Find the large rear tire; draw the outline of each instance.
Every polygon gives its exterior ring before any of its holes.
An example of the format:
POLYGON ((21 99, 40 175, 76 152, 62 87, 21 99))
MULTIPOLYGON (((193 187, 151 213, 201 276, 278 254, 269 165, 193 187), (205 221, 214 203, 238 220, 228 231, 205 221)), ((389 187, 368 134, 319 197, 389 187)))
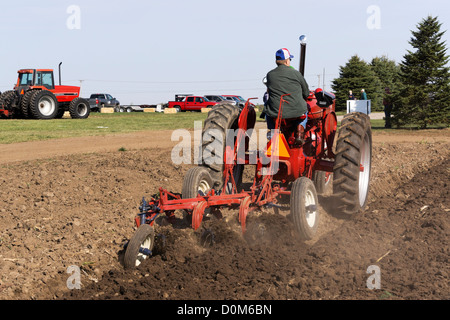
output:
POLYGON ((141 224, 134 235, 129 242, 126 249, 124 257, 124 267, 127 269, 138 267, 143 261, 149 257, 154 245, 154 228, 147 224, 141 224))
MULTIPOLYGON (((223 185, 223 174, 225 159, 224 160, 227 138, 227 130, 236 130, 238 127, 238 120, 240 112, 238 107, 228 104, 220 104, 222 105, 217 105, 210 110, 206 119, 205 120, 202 135, 202 153, 203 165, 208 168, 216 186, 220 189, 223 185)), ((242 165, 236 165, 233 174, 237 185, 239 185, 242 179, 242 165)))
POLYGON ((38 91, 34 90, 29 90, 23 95, 20 106, 22 114, 24 118, 32 118, 32 115, 30 111, 30 103, 32 96, 38 91))
POLYGON ((353 112, 344 116, 338 134, 335 156, 335 163, 333 173, 333 190, 337 203, 337 214, 343 217, 350 218, 354 216, 358 213, 366 206, 368 198, 371 169, 372 143, 372 137, 370 119, 367 115, 359 112, 353 112))
POLYGON ((30 111, 32 115, 35 119, 43 119, 41 120, 50 119, 54 119, 58 111, 58 102, 55 96, 52 92, 45 90, 41 90, 32 95, 30 102, 30 111))
POLYGON ((319 219, 318 200, 316 190, 313 182, 309 179, 305 177, 300 177, 293 182, 291 190, 290 204, 291 208, 291 212, 294 224, 299 235, 304 240, 309 240, 313 239, 318 229, 319 219))
POLYGON ((4 92, 3 92, 0 97, 0 108, 4 108, 10 112, 10 117, 15 117, 20 116, 20 110, 18 104, 19 96, 18 98, 18 93, 14 90, 9 90, 4 92))

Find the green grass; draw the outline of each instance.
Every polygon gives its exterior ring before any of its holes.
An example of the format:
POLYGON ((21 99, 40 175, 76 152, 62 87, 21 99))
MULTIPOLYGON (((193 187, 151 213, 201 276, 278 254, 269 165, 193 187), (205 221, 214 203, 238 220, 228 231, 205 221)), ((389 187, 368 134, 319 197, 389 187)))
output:
MULTIPOLYGON (((153 130, 173 130, 181 128, 188 129, 194 129, 194 121, 203 121, 207 118, 207 113, 192 112, 186 112, 174 114, 134 112, 132 113, 116 113, 112 114, 92 113, 88 119, 79 120, 67 118, 55 120, 15 120, 0 119, 0 144, 6 144, 22 142, 86 136, 95 136, 153 130)), ((371 120, 373 130, 381 131, 386 130, 391 134, 400 133, 413 130, 412 128, 392 129, 384 129, 384 120, 371 120)), ((257 122, 264 122, 264 120, 259 118, 260 112, 257 112, 257 122)))
POLYGON ((111 114, 93 113, 86 119, 68 119, 66 118, 54 120, 12 120, 0 119, 0 144, 7 144, 21 142, 85 136, 94 136, 126 133, 151 130, 172 130, 180 128, 193 129, 195 121, 203 121, 207 115, 206 113, 191 112, 172 114, 135 112, 133 113, 117 113, 111 114))

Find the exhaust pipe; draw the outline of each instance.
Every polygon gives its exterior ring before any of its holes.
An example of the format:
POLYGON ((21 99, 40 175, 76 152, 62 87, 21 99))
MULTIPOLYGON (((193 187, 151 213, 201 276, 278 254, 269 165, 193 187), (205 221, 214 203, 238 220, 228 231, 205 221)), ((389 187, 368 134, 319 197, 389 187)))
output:
POLYGON ((58 67, 59 69, 59 84, 61 87, 61 66, 62 62, 60 62, 58 67))
POLYGON ((306 37, 305 35, 301 35, 299 38, 301 45, 301 52, 299 70, 300 72, 304 77, 305 67, 306 47, 306 37))

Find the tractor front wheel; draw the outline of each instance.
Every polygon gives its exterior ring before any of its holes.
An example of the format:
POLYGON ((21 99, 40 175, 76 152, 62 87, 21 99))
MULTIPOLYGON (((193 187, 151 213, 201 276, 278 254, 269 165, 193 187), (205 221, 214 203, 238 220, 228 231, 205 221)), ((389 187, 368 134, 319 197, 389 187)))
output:
POLYGON ((154 228, 148 224, 141 224, 134 235, 129 242, 126 249, 124 257, 124 267, 128 269, 137 267, 146 259, 152 254, 155 239, 154 228))
POLYGON ((319 171, 318 170, 313 172, 313 178, 314 184, 316 188, 317 194, 325 194, 331 186, 332 177, 332 173, 331 172, 319 171))
POLYGON ((293 182, 291 190, 290 203, 292 217, 296 229, 303 240, 312 240, 317 231, 319 222, 318 197, 314 184, 311 180, 305 177, 300 177, 293 182))
POLYGON ((76 119, 83 119, 88 118, 88 117, 90 113, 90 107, 89 102, 85 99, 81 98, 77 98, 73 100, 72 100, 69 106, 69 112, 71 116, 71 118, 76 119))
POLYGON ((337 141, 335 162, 333 172, 333 192, 336 198, 337 204, 338 215, 347 218, 351 218, 365 207, 368 197, 371 168, 372 144, 372 137, 370 119, 367 115, 359 112, 353 112, 344 116, 338 134, 337 141))

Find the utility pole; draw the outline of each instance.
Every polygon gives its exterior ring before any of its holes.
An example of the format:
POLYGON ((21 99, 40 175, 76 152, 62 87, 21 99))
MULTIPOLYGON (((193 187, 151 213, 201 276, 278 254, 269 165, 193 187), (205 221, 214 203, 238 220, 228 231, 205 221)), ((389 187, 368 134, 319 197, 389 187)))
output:
POLYGON ((322 88, 325 92, 325 67, 323 70, 323 86, 322 88))
POLYGON ((81 97, 82 83, 84 80, 79 80, 80 82, 80 90, 79 97, 81 97))

